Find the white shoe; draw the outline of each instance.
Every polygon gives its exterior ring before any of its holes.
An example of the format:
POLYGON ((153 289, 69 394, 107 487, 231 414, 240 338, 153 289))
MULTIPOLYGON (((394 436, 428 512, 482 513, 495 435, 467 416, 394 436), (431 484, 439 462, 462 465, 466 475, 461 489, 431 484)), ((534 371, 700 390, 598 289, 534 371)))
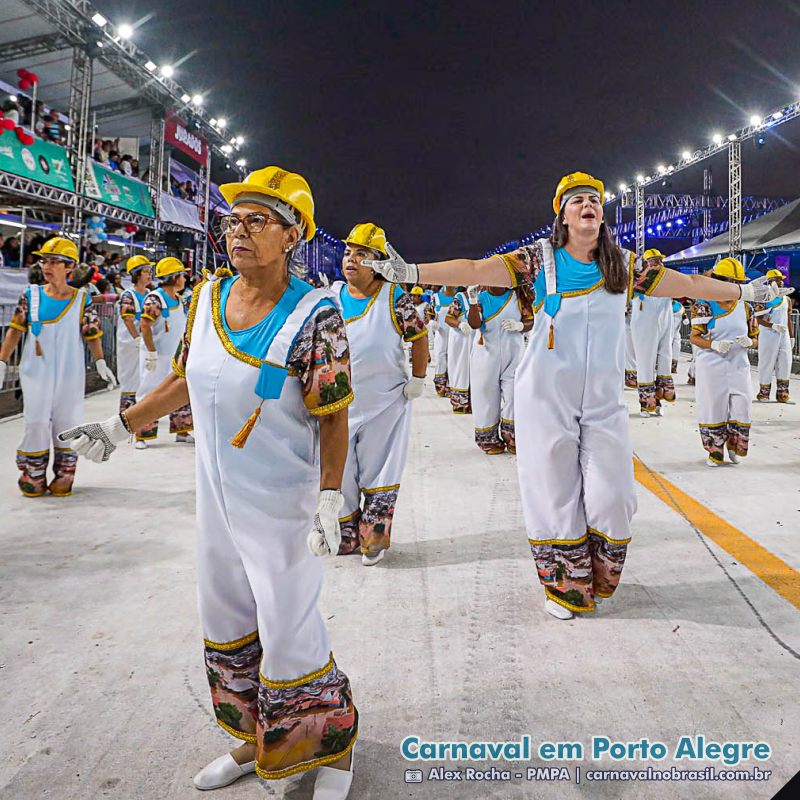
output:
POLYGON ((710 457, 708 457, 706 463, 709 467, 719 467, 723 465, 722 462, 716 460, 710 457))
POLYGON ((551 615, 560 620, 567 620, 575 618, 573 612, 550 599, 546 597, 544 605, 546 611, 551 615))
POLYGON ((184 434, 176 434, 176 438, 175 441, 179 443, 184 443, 193 444, 195 443, 195 439, 191 433, 184 434))
POLYGON ((732 464, 739 464, 740 462, 740 457, 735 453, 729 450, 727 450, 729 459, 732 464))
POLYGON ((351 751, 351 763, 348 771, 324 766, 318 768, 314 787, 313 800, 346 800, 353 780, 354 752, 354 747, 351 751))
POLYGON ((386 550, 380 550, 376 555, 370 556, 366 554, 362 554, 362 565, 367 566, 371 566, 375 565, 384 558, 386 550))
POLYGON ((239 765, 230 753, 226 754, 214 760, 196 774, 193 780, 195 788, 202 790, 212 790, 232 784, 240 778, 255 771, 255 761, 239 765))
POLYGON ((645 418, 652 418, 658 416, 658 411, 651 412, 643 409, 641 410, 640 411, 640 417, 645 418))
POLYGON ((659 417, 660 417, 664 416, 665 410, 666 409, 662 406, 657 406, 656 408, 655 415, 659 417))
POLYGON ((142 440, 137 440, 135 445, 135 449, 142 450, 147 449, 148 445, 146 441, 142 440))

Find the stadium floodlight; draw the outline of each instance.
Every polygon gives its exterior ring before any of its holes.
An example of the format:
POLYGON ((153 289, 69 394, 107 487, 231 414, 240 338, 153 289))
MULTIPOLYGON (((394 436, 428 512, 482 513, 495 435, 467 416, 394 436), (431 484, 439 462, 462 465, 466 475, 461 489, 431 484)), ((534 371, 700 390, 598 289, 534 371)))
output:
POLYGON ((244 141, 244 137, 240 135, 236 137, 235 136, 235 141, 238 146, 239 146, 243 145, 244 141))
POLYGON ((663 174, 667 171, 667 167, 663 164, 659 164, 656 168, 658 172, 663 174))
POLYGON ((107 23, 107 19, 103 15, 99 13, 95 13, 92 17, 92 21, 99 27, 103 28, 107 23))
POLYGON ((167 78, 172 78, 174 74, 174 69, 171 65, 163 65, 160 69, 162 75, 167 78))
POLYGON ((691 152, 687 150, 684 150, 681 154, 681 158, 684 160, 690 160, 692 156, 691 157, 691 152))
POLYGON ((750 116, 750 125, 756 126, 761 124, 762 120, 762 117, 754 114, 750 116))
POLYGON ((212 126, 216 126, 217 124, 217 119, 215 118, 211 118, 210 121, 210 125, 212 126))
POLYGON ((117 32, 120 38, 125 39, 130 39, 133 35, 134 31, 132 25, 124 23, 117 27, 117 32))
POLYGON ((628 189, 627 185, 624 183, 620 183, 618 189, 622 192, 626 192, 628 189))
POLYGON ((232 152, 232 146, 228 144, 226 144, 221 146, 221 151, 226 154, 228 154, 232 152))
POLYGON ((147 61, 144 68, 150 72, 152 72, 156 69, 157 65, 154 62, 150 61, 147 61))
POLYGON ((721 135, 719 133, 715 133, 712 137, 712 141, 715 145, 719 145, 722 143, 723 139, 721 135))
POLYGON ((217 125, 220 129, 224 129, 226 126, 227 122, 225 118, 219 118, 217 121, 217 125))
POLYGON ((9 100, 12 102, 17 102, 18 98, 17 95, 13 94, 9 95, 9 100))
POLYGON ((184 93, 181 97, 181 102, 185 103, 189 102, 191 98, 188 94, 184 93))
POLYGON ((196 94, 192 96, 191 101, 195 106, 199 106, 203 104, 203 99, 202 95, 198 94, 196 94))
POLYGON ((242 158, 236 161, 236 165, 240 167, 242 167, 246 166, 246 159, 242 158))
POLYGON ((637 174, 636 179, 638 183, 640 183, 644 182, 645 178, 646 177, 642 174, 637 174))
POLYGON ((728 140, 728 141, 732 142, 736 140, 736 138, 737 138, 735 134, 729 134, 727 138, 728 140))

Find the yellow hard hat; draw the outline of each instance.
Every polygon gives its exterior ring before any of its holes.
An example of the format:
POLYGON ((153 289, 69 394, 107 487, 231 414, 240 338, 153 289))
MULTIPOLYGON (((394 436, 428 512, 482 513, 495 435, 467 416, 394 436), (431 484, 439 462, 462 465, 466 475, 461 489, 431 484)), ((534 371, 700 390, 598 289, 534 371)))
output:
POLYGON ((126 266, 126 272, 129 274, 139 268, 146 266, 153 266, 153 263, 145 255, 136 255, 127 259, 126 266))
POLYGON ((158 261, 155 272, 156 278, 163 278, 186 271, 187 269, 183 263, 178 259, 174 257, 166 257, 158 261))
POLYGON ((738 283, 743 283, 747 282, 744 266, 740 261, 734 258, 729 257, 721 260, 713 267, 711 274, 723 277, 738 283))
POLYGON ((562 197, 566 191, 579 187, 589 187, 599 192, 601 205, 605 200, 604 185, 601 181, 586 173, 582 172, 574 172, 565 176, 559 181, 553 201, 554 214, 558 215, 561 208, 561 201, 562 197))
POLYGON ((367 247, 377 251, 384 256, 387 256, 386 245, 386 237, 384 229, 370 222, 356 224, 343 242, 346 244, 367 247))
POLYGON ((250 173, 243 182, 222 184, 218 189, 230 206, 243 195, 267 195, 285 203, 298 213, 305 224, 304 238, 309 241, 317 231, 314 219, 314 202, 309 183, 300 175, 275 166, 269 166, 250 173))
POLYGON ((784 274, 778 269, 770 269, 766 274, 767 279, 772 279, 774 278, 783 281, 785 278, 784 274))
POLYGON ((419 296, 424 294, 423 288, 419 286, 415 286, 410 290, 410 294, 415 296, 419 296))
POLYGON ((657 258, 664 259, 666 256, 657 249, 653 248, 645 251, 643 255, 643 259, 646 260, 653 258, 657 258))
POLYGON ((55 237, 46 241, 40 250, 34 251, 34 255, 42 257, 55 257, 60 259, 77 263, 79 258, 77 245, 72 240, 62 237, 55 237))

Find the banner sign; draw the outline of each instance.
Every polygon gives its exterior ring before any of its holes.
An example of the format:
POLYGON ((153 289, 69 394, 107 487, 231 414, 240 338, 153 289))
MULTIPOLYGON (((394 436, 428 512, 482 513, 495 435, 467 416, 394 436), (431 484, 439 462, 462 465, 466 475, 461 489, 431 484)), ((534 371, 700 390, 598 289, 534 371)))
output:
POLYGON ((775 268, 781 271, 784 277, 785 285, 790 286, 791 270, 791 257, 787 254, 780 254, 775 256, 775 268))
POLYGON ((155 213, 150 196, 148 185, 139 180, 125 176, 118 172, 108 169, 89 157, 87 161, 87 171, 85 185, 85 194, 106 204, 118 207, 149 217, 153 218, 155 213))
POLYGON ((196 132, 189 130, 189 126, 180 118, 168 110, 165 117, 165 143, 180 150, 201 166, 207 165, 208 147, 206 140, 196 132))
POLYGON ((13 131, 5 131, 0 137, 0 170, 50 186, 74 192, 75 188, 65 148, 59 145, 36 138, 32 145, 23 145, 13 131))

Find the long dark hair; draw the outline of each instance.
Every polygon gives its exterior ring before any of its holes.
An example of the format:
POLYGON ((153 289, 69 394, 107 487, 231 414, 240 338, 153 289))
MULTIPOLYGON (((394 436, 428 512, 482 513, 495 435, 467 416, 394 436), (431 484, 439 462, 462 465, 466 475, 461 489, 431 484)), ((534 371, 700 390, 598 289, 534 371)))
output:
MULTIPOLYGON (((600 227, 597 246, 592 253, 593 259, 597 261, 605 284, 605 288, 609 293, 616 294, 627 292, 629 287, 628 265, 620 249, 613 240, 607 225, 603 220, 600 227)), ((550 240, 553 248, 563 247, 567 243, 569 235, 568 227, 564 223, 562 210, 555 220, 550 240)))

